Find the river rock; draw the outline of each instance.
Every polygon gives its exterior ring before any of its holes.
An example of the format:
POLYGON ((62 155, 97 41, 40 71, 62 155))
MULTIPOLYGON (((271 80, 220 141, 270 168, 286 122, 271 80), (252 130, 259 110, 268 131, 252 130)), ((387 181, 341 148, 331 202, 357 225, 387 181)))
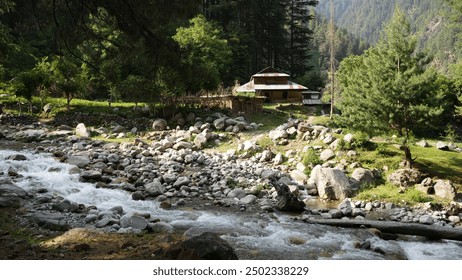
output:
POLYGON ((80 211, 80 205, 72 201, 65 199, 61 201, 52 205, 52 209, 61 212, 71 212, 75 213, 80 211))
POLYGON ((447 180, 437 180, 433 188, 436 196, 442 197, 442 198, 450 200, 454 200, 457 194, 455 188, 451 182, 447 180))
POLYGON ((202 149, 207 143, 207 137, 203 134, 201 133, 197 135, 194 140, 194 144, 195 144, 197 148, 202 149))
POLYGON ((0 183, 0 208, 5 207, 12 207, 17 208, 21 207, 24 203, 24 199, 28 197, 28 193, 23 189, 13 184, 11 181, 7 180, 1 180, 0 183))
POLYGON ((86 127, 84 123, 80 123, 76 126, 75 131, 75 135, 78 137, 85 137, 87 138, 91 136, 90 132, 86 127))
POLYGON ((27 160, 27 157, 21 154, 16 154, 14 155, 9 156, 5 159, 9 160, 18 161, 23 161, 27 160))
POLYGON ((173 226, 167 223, 163 222, 155 222, 157 223, 152 223, 148 224, 148 228, 147 226, 148 231, 155 233, 174 233, 175 230, 173 226))
POLYGON ((389 182, 393 184, 401 187, 406 188, 413 186, 421 181, 421 174, 419 171, 411 169, 400 169, 389 175, 388 180, 389 182))
POLYGON ((305 185, 308 180, 308 176, 303 172, 299 170, 294 170, 290 172, 290 174, 291 178, 298 183, 303 185, 304 183, 305 185))
POLYGON ((226 119, 228 118, 224 117, 220 117, 222 118, 219 118, 213 121, 213 123, 214 127, 218 130, 223 130, 225 128, 226 124, 226 119))
POLYGON ((132 228, 136 229, 143 230, 147 227, 148 223, 149 223, 147 219, 142 216, 139 215, 134 213, 129 213, 121 217, 120 222, 120 226, 123 228, 132 228))
POLYGON ((225 240, 221 238, 215 233, 206 232, 202 234, 178 243, 169 248, 164 255, 164 259, 191 260, 239 260, 234 250, 225 240))
POLYGON ((73 165, 75 165, 79 167, 79 168, 83 168, 87 166, 90 162, 89 158, 84 156, 70 156, 66 161, 66 163, 73 165))
POLYGON ((321 161, 327 161, 334 158, 335 156, 335 155, 334 151, 330 149, 325 149, 327 150, 322 151, 319 157, 321 161))
POLYGON ((228 197, 233 198, 241 199, 245 197, 246 196, 246 192, 241 188, 237 188, 232 190, 227 194, 228 197))
POLYGON ((101 180, 102 178, 102 172, 97 170, 86 170, 80 173, 80 177, 81 181, 86 182, 97 182, 101 180))
POLYGON ((158 179, 154 179, 153 181, 145 185, 146 192, 151 196, 156 197, 160 195, 163 195, 166 191, 166 189, 158 179))
POLYGON ((240 203, 245 204, 250 204, 254 203, 257 199, 257 197, 255 195, 251 194, 247 195, 244 198, 240 199, 240 203))
POLYGON ((292 193, 287 185, 276 182, 273 181, 273 184, 277 192, 277 195, 276 200, 277 198, 276 209, 277 209, 281 211, 294 212, 303 212, 305 209, 305 203, 292 193))
POLYGON ((318 192, 320 198, 330 200, 342 200, 348 197, 352 194, 352 190, 351 186, 347 177, 341 170, 332 168, 323 168, 318 165, 313 168, 311 173, 310 178, 315 184, 317 188, 318 192))
POLYGON ((162 131, 167 129, 167 121, 164 119, 158 119, 154 121, 152 125, 152 129, 155 131, 162 131))
POLYGON ((178 177, 178 178, 173 185, 174 188, 179 189, 182 187, 180 186, 186 186, 191 182, 189 178, 190 177, 183 176, 182 177, 178 177))
POLYGON ((269 134, 269 138, 274 141, 276 142, 278 140, 283 139, 287 139, 289 136, 284 126, 281 126, 275 129, 270 131, 269 134))

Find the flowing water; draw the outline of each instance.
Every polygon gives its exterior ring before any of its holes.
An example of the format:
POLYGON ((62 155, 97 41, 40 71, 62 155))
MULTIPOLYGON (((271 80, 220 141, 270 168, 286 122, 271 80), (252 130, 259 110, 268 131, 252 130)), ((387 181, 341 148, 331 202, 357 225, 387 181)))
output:
POLYGON ((140 212, 149 213, 151 217, 172 224, 178 231, 213 231, 218 233, 229 242, 241 259, 399 259, 403 258, 412 259, 462 259, 462 242, 442 240, 438 241, 429 241, 423 238, 408 236, 395 241, 386 241, 378 238, 362 229, 346 229, 319 225, 307 224, 293 219, 293 216, 277 213, 267 214, 245 213, 228 213, 224 211, 166 210, 159 207, 159 203, 155 201, 135 201, 131 199, 131 194, 122 190, 96 188, 93 184, 79 182, 78 175, 69 175, 70 165, 56 161, 52 156, 44 154, 37 154, 27 151, 0 150, 0 177, 7 176, 9 168, 13 168, 24 177, 15 180, 15 184, 32 193, 40 189, 47 189, 49 193, 66 198, 77 203, 87 206, 95 206, 100 210, 106 210, 116 206, 122 206, 125 212, 140 212), (6 160, 8 156, 20 153, 27 157, 27 161, 18 161, 6 160), (366 242, 370 244, 370 248, 366 249, 355 248, 366 242))

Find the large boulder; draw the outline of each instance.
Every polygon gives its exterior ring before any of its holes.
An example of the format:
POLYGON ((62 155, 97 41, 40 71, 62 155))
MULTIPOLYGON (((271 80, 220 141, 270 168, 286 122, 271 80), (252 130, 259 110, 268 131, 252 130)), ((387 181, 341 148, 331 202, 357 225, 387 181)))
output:
POLYGON ((193 260, 239 260, 234 250, 225 240, 221 238, 215 233, 206 232, 202 234, 178 243, 169 248, 165 253, 164 259, 193 260))
POLYGON ((0 208, 7 207, 19 208, 20 207, 24 204, 24 200, 28 195, 28 193, 23 189, 13 184, 11 181, 7 180, 1 180, 0 183, 0 208))
POLYGON ((450 181, 446 180, 437 180, 434 186, 433 186, 436 197, 437 196, 450 200, 454 200, 457 194, 456 190, 454 186, 450 181))
POLYGON ((320 198, 328 200, 342 200, 348 197, 352 194, 353 190, 347 177, 341 170, 332 168, 322 168, 319 164, 313 168, 310 177, 310 181, 314 182, 317 188, 318 192, 320 198))
POLYGON ((358 186, 366 185, 370 184, 374 184, 376 182, 376 178, 374 172, 370 170, 362 168, 356 168, 353 172, 351 176, 351 178, 357 182, 358 186))
POLYGON ((400 169, 389 175, 388 180, 390 183, 404 188, 412 187, 413 186, 421 181, 421 174, 419 171, 411 169, 400 169))
POLYGON ((440 141, 439 140, 436 144, 436 147, 437 149, 446 151, 449 150, 449 145, 447 143, 440 141))

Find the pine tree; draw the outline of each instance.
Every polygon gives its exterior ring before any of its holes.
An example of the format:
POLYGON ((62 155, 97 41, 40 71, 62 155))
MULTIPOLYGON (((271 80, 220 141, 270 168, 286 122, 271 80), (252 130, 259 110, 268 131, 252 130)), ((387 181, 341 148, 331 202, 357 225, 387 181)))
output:
POLYGON ((439 86, 438 75, 435 70, 426 67, 430 61, 421 54, 416 52, 416 37, 411 34, 410 26, 403 12, 397 9, 390 23, 386 26, 382 37, 377 46, 369 49, 362 55, 347 58, 341 63, 338 76, 342 91, 342 95, 339 106, 342 113, 340 120, 346 126, 366 132, 372 135, 378 135, 388 132, 397 134, 401 139, 407 165, 412 168, 413 159, 411 154, 409 142, 412 134, 422 128, 431 129, 432 125, 436 125, 450 105, 449 93, 439 86))
POLYGON ((312 37, 312 30, 309 29, 309 23, 313 18, 309 10, 310 6, 315 6, 318 1, 308 0, 289 0, 288 7, 288 29, 290 38, 288 44, 288 53, 287 58, 289 74, 294 78, 300 77, 310 70, 309 61, 310 57, 309 50, 312 37))

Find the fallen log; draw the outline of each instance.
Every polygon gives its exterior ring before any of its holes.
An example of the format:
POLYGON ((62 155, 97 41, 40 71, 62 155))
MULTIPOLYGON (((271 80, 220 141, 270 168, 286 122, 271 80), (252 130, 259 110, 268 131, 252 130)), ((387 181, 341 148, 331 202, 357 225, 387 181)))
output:
POLYGON ((396 234, 422 236, 432 239, 444 239, 462 241, 462 229, 429 225, 418 224, 414 223, 404 223, 389 221, 363 220, 353 220, 331 219, 314 219, 310 218, 303 220, 307 223, 314 224, 318 224, 341 227, 352 228, 357 228, 363 226, 370 228, 375 228, 385 233, 392 233, 396 234))

